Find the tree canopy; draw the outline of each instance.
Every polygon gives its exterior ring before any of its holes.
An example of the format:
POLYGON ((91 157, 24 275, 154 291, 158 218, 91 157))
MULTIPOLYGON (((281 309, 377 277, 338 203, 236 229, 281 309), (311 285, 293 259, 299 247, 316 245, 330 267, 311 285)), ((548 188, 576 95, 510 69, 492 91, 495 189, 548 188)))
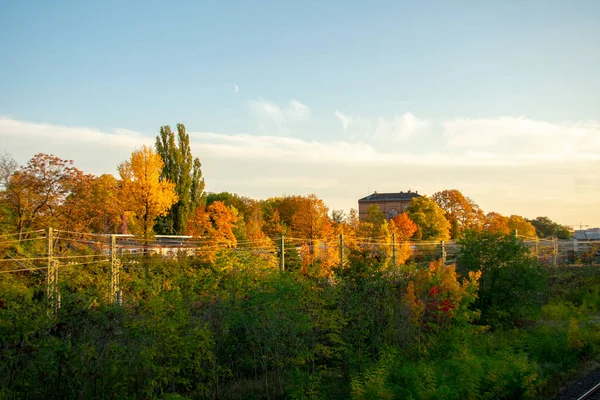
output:
POLYGON ((467 229, 473 229, 478 230, 482 228, 484 218, 484 214, 476 203, 472 200, 466 197, 459 190, 453 189, 451 190, 446 190, 434 193, 431 197, 441 209, 445 211, 445 216, 453 230, 452 237, 457 237, 462 232, 467 229))
POLYGON ((161 234, 183 234, 186 228, 188 219, 197 207, 205 201, 205 195, 204 191, 205 185, 201 170, 201 164, 199 158, 193 158, 190 147, 189 137, 183 124, 177 124, 177 142, 175 138, 175 134, 168 125, 161 127, 155 145, 157 153, 161 156, 164 164, 161 173, 161 179, 166 179, 175 184, 175 190, 178 196, 177 202, 173 204, 166 215, 159 217, 156 229, 161 234))
POLYGON ((156 217, 166 215, 173 204, 177 202, 178 198, 175 188, 175 184, 167 179, 160 179, 163 168, 163 162, 161 156, 146 145, 141 148, 133 152, 130 159, 120 164, 118 168, 121 179, 121 204, 124 211, 128 212, 132 223, 131 228, 137 235, 147 239, 154 235, 153 229, 156 217))
POLYGON ((418 229, 416 233, 416 238, 423 240, 448 240, 450 237, 450 224, 446 218, 445 213, 437 204, 434 200, 426 196, 422 196, 413 198, 406 211, 410 219, 417 225, 418 229))
POLYGON ((571 232, 569 231, 568 227, 561 225, 553 221, 547 217, 538 217, 532 220, 527 221, 534 226, 538 236, 543 238, 556 237, 560 239, 567 239, 571 236, 571 232))

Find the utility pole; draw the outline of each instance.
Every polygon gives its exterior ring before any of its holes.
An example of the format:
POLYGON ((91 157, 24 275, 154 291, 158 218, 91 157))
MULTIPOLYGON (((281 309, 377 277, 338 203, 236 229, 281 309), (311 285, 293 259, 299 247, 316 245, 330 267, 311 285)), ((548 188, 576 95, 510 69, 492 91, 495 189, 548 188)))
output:
POLYGON ((285 268, 285 251, 284 238, 283 234, 281 234, 280 241, 280 272, 284 272, 285 268))
POLYGON ((343 234, 340 234, 339 241, 339 252, 340 264, 340 268, 344 267, 343 266, 344 254, 344 245, 343 234))
POLYGON ((394 267, 397 266, 397 254, 396 239, 396 235, 394 232, 392 235, 392 255, 393 265, 394 267))
POLYGON ((116 246, 116 236, 111 234, 111 259, 110 282, 110 300, 112 303, 120 305, 121 304, 120 277, 120 272, 121 260, 117 257, 116 246))
POLYGON ((60 307, 60 295, 57 288, 58 280, 58 261, 54 259, 54 239, 53 228, 49 226, 47 233, 47 266, 46 289, 46 294, 47 300, 51 307, 52 311, 55 315, 60 307))
POLYGON ((441 244, 441 254, 442 264, 445 265, 446 263, 446 259, 447 255, 445 249, 445 242, 442 240, 440 244, 441 244))

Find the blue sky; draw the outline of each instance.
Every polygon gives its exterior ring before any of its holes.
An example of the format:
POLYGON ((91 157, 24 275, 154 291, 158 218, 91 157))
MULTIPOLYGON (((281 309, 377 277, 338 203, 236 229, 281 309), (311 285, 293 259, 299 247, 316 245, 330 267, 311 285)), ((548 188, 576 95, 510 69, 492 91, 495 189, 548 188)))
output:
POLYGON ((37 2, 0 2, 0 147, 22 163, 39 151, 74 159, 78 167, 92 173, 115 172, 116 165, 140 144, 151 144, 160 125, 184 123, 190 131, 194 153, 202 159, 208 190, 226 190, 255 197, 315 192, 333 208, 356 208, 356 199, 372 191, 418 190, 427 194, 455 187, 474 199, 484 210, 535 217, 544 214, 564 224, 586 223, 600 225, 600 73, 600 1, 394 1, 172 2, 71 1, 37 2))

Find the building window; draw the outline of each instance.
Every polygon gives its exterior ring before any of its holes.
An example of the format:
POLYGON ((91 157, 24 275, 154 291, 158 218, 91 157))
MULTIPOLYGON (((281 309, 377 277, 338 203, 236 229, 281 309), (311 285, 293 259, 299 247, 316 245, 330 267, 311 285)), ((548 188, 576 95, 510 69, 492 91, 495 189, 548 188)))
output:
POLYGON ((393 208, 389 211, 388 215, 389 213, 389 218, 387 219, 392 219, 396 216, 398 215, 398 211, 394 208, 393 208))

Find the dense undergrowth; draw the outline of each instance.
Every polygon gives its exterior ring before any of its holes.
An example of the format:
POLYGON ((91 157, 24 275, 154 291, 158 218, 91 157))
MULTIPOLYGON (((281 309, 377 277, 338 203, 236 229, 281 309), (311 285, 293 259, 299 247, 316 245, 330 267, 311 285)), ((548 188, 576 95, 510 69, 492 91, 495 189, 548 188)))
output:
POLYGON ((0 275, 0 399, 114 399, 251 398, 337 399, 488 399, 549 398, 579 365, 600 355, 600 268, 594 267, 542 270, 518 240, 491 234, 466 235, 456 267, 435 262, 392 267, 389 261, 372 258, 369 253, 353 252, 344 267, 335 271, 335 277, 324 278, 313 269, 281 272, 269 259, 246 252, 223 251, 213 264, 186 257, 175 259, 147 258, 142 264, 124 264, 121 280, 123 291, 123 306, 107 304, 107 270, 96 267, 65 268, 60 275, 61 309, 54 316, 45 302, 44 273, 26 272, 0 275))

